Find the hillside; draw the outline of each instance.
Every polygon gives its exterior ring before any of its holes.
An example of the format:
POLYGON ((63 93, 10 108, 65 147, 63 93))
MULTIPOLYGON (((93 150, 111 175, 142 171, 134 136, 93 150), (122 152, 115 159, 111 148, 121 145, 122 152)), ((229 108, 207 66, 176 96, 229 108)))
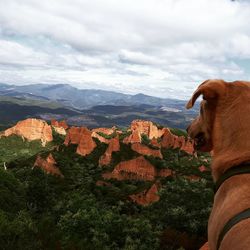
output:
POLYGON ((66 123, 53 120, 50 126, 43 121, 28 119, 5 131, 0 135, 1 151, 0 172, 1 184, 0 213, 1 219, 0 244, 6 249, 162 249, 198 249, 206 240, 206 227, 212 200, 212 182, 209 168, 210 156, 206 154, 200 154, 194 151, 193 144, 186 136, 184 131, 157 126, 152 122, 140 120, 136 120, 131 123, 130 127, 121 129, 116 127, 91 129, 80 127, 68 127, 66 123))
POLYGON ((150 120, 154 122, 165 126, 185 129, 190 122, 190 120, 194 117, 196 113, 176 108, 166 107, 165 106, 161 107, 143 104, 137 105, 125 106, 103 105, 95 106, 89 109, 81 110, 68 107, 58 102, 49 100, 40 100, 23 97, 0 96, 0 130, 10 126, 21 120, 31 117, 40 118, 49 121, 54 118, 66 120, 68 124, 76 126, 86 126, 91 128, 98 127, 109 127, 115 125, 121 127, 127 127, 134 119, 138 119, 150 120))

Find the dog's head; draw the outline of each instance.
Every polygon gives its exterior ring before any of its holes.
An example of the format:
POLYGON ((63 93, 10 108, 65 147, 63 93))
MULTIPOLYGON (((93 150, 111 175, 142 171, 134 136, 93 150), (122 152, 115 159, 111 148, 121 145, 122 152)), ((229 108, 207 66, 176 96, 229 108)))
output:
POLYGON ((211 151, 213 148, 213 132, 215 124, 215 118, 216 110, 219 99, 225 96, 226 92, 226 83, 222 80, 207 80, 200 85, 195 92, 185 107, 188 109, 192 108, 195 102, 200 95, 204 97, 200 105, 200 113, 198 117, 193 121, 187 129, 189 135, 195 142, 195 146, 197 150, 204 151, 211 151))

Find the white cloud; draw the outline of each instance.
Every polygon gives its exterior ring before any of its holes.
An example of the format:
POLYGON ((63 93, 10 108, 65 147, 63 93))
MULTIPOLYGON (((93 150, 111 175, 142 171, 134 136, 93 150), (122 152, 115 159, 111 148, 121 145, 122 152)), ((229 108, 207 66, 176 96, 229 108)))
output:
POLYGON ((40 82, 69 83, 82 88, 101 88, 131 93, 141 92, 159 96, 184 98, 191 94, 193 88, 202 81, 208 78, 223 78, 227 80, 240 79, 249 79, 250 71, 242 64, 238 65, 239 60, 250 61, 250 30, 249 25, 250 3, 246 1, 214 0, 104 0, 56 0, 52 1, 46 0, 0 0, 0 81, 9 82, 19 84, 40 82))

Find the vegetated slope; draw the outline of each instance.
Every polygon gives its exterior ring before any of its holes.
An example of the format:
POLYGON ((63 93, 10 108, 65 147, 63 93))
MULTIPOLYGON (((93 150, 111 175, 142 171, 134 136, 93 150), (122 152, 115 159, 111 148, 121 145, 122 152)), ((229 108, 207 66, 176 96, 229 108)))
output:
POLYGON ((59 103, 47 100, 39 100, 27 98, 20 98, 5 96, 0 96, 0 130, 1 130, 11 125, 20 120, 30 117, 43 118, 41 119, 49 120, 55 117, 58 119, 66 119, 68 124, 77 126, 100 127, 112 127, 113 125, 127 127, 135 119, 143 119, 152 121, 166 126, 179 128, 183 129, 186 128, 191 119, 195 116, 195 112, 186 111, 177 109, 177 111, 172 111, 171 109, 164 107, 156 107, 151 105, 139 104, 141 105, 121 106, 107 105, 95 106, 88 110, 76 110, 71 108, 65 107, 59 103))
MULTIPOLYGON (((134 121, 129 129, 101 129, 92 131, 92 138, 96 145, 88 155, 83 156, 76 152, 79 145, 83 147, 88 145, 81 144, 85 137, 87 129, 69 129, 66 137, 53 133, 55 148, 46 149, 39 153, 41 158, 47 159, 49 155, 54 158, 54 163, 64 177, 48 174, 42 167, 34 166, 37 156, 8 160, 6 170, 0 166, 0 177, 3 184, 0 191, 5 194, 0 198, 1 229, 0 233, 1 245, 7 249, 58 249, 167 249, 198 249, 206 239, 206 227, 212 199, 211 179, 209 169, 210 156, 203 154, 196 155, 186 144, 186 140, 171 133, 167 129, 157 128, 154 124, 144 121, 134 121), (127 162, 135 161, 138 157, 143 160, 140 169, 127 162), (101 157, 111 152, 109 164, 101 164, 101 157), (161 151, 162 158, 150 156, 151 150, 161 151), (146 173, 150 167, 154 178, 148 179, 146 173), (116 173, 110 178, 105 178, 112 173, 116 173), (143 162, 147 162, 146 169, 143 162)), ((0 140, 16 140, 16 137, 0 138, 0 140)), ((6 143, 6 150, 11 150, 11 145, 6 143)))
POLYGON ((8 126, 12 125, 18 121, 30 117, 34 117, 39 118, 44 115, 45 116, 50 115, 56 116, 58 115, 64 117, 79 115, 80 112, 62 107, 57 107, 54 103, 46 102, 37 102, 33 100, 28 100, 30 101, 24 100, 18 100, 15 98, 10 98, 7 100, 1 100, 1 97, 0 99, 0 130, 7 127, 8 126))

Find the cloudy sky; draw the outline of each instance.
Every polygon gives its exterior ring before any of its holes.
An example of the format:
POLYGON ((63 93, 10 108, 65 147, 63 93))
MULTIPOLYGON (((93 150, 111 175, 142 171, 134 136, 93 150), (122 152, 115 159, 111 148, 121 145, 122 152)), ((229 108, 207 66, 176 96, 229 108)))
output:
POLYGON ((250 81, 250 1, 208 0, 77 0, 0 0, 0 82, 20 85, 34 83, 67 83, 80 88, 90 88, 112 90, 125 93, 135 94, 139 92, 155 96, 184 99, 188 98, 196 86, 201 82, 209 78, 222 78, 226 80, 245 79, 250 81))

